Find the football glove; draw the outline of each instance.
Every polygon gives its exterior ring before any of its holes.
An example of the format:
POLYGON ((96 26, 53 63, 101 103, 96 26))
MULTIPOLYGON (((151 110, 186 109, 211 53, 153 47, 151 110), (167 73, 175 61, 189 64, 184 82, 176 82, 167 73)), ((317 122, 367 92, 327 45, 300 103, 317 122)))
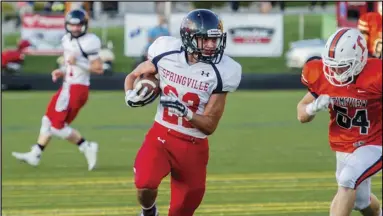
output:
POLYGON ((329 105, 334 103, 329 95, 320 95, 316 100, 306 106, 306 111, 310 116, 314 115, 318 112, 327 110, 329 105))
POLYGON ((166 96, 161 96, 160 100, 160 104, 164 107, 168 108, 170 113, 171 113, 179 117, 183 117, 187 120, 189 121, 191 120, 193 116, 193 112, 181 101, 179 99, 173 92, 171 92, 166 96))
POLYGON ((126 91, 125 96, 125 101, 127 105, 134 108, 135 107, 141 107, 147 104, 147 103, 148 102, 143 100, 148 90, 148 88, 146 87, 138 94, 142 87, 141 85, 137 85, 133 90, 130 90, 126 91))

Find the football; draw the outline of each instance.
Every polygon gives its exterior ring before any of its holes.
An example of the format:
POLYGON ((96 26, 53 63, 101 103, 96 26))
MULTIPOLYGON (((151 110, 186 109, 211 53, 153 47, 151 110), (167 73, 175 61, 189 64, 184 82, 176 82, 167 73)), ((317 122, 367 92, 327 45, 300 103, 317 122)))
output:
POLYGON ((133 87, 135 88, 138 84, 141 84, 142 86, 141 90, 138 92, 138 96, 140 94, 142 90, 146 87, 148 88, 148 90, 143 100, 144 101, 153 101, 159 96, 161 91, 160 86, 159 79, 157 79, 156 75, 152 74, 143 74, 135 80, 133 87))

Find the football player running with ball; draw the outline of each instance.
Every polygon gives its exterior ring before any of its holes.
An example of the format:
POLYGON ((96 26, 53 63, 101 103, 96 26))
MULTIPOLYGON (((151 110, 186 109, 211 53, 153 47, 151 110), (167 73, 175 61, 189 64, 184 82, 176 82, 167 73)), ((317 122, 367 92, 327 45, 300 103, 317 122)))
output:
POLYGON ((125 79, 126 102, 129 106, 136 107, 145 105, 150 102, 142 101, 143 93, 136 94, 141 89, 133 89, 134 80, 143 74, 156 74, 160 80, 161 95, 154 122, 136 156, 134 168, 138 200, 142 207, 141 216, 155 216, 159 214, 156 205, 157 190, 162 179, 170 173, 171 177, 171 196, 169 212, 168 216, 192 216, 202 201, 205 191, 207 165, 209 157, 209 148, 207 136, 214 132, 223 113, 228 92, 234 92, 240 83, 242 70, 241 65, 224 54, 226 42, 226 37, 221 20, 213 11, 202 9, 190 11, 183 20, 180 29, 181 39, 168 36, 158 38, 148 49, 149 60, 142 63, 131 73, 125 79))
POLYGON ((375 58, 368 58, 367 42, 363 36, 357 29, 341 28, 328 39, 321 60, 314 60, 307 63, 304 67, 301 78, 303 83, 307 86, 309 91, 297 105, 298 120, 303 123, 310 122, 317 112, 329 110, 330 117, 329 132, 329 141, 331 148, 336 154, 336 178, 338 185, 338 190, 332 202, 330 209, 330 216, 349 216, 353 209, 358 210, 363 216, 380 216, 381 212, 379 201, 371 192, 371 177, 382 169, 382 60, 375 58))
POLYGON ((64 79, 63 85, 51 99, 45 114, 42 118, 40 132, 37 143, 33 145, 30 152, 24 153, 13 152, 12 155, 18 159, 24 161, 33 166, 38 166, 42 153, 47 146, 52 136, 64 139, 78 146, 79 150, 84 154, 88 164, 88 170, 92 170, 96 164, 98 147, 98 143, 86 141, 76 129, 70 127, 70 123, 74 120, 79 112, 86 103, 88 99, 90 80, 90 73, 103 74, 102 62, 98 55, 101 45, 101 41, 95 34, 87 33, 88 23, 88 16, 84 10, 73 10, 66 15, 65 22, 65 27, 68 33, 62 37, 62 45, 64 49, 64 56, 66 63, 63 68, 57 69, 52 72, 52 81, 55 82, 60 78, 64 79))

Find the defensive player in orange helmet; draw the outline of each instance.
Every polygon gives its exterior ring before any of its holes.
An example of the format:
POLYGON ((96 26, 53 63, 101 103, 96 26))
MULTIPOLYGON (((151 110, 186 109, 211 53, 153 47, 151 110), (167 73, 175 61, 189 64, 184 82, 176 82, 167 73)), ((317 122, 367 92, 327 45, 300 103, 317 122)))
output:
POLYGON ((379 201, 371 192, 371 177, 382 169, 382 60, 375 58, 368 58, 367 43, 362 34, 357 29, 343 28, 333 34, 327 41, 321 60, 313 60, 307 63, 304 67, 301 80, 307 86, 309 91, 298 104, 297 108, 298 120, 303 123, 311 122, 318 111, 329 110, 330 117, 329 132, 329 141, 331 148, 336 154, 336 178, 338 185, 338 190, 332 202, 330 210, 330 216, 349 216, 353 209, 358 210, 365 216, 380 216, 381 212, 379 201))
POLYGON ((367 45, 369 53, 369 56, 378 58, 382 58, 382 3, 381 1, 377 3, 378 5, 378 12, 369 12, 362 15, 359 19, 358 24, 358 28, 362 33, 365 37, 367 41, 367 45))

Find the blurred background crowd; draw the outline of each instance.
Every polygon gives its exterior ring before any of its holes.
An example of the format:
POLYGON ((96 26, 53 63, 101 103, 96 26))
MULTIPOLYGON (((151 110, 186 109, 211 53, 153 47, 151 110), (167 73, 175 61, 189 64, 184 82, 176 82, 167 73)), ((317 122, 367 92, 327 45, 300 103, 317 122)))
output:
POLYGON ((179 13, 181 17, 194 8, 207 8, 212 9, 221 15, 227 14, 232 16, 224 19, 229 39, 234 42, 229 44, 227 54, 237 59, 243 66, 245 73, 296 73, 307 59, 320 56, 320 52, 324 45, 324 41, 328 35, 339 27, 345 26, 356 27, 358 18, 364 13, 376 10, 376 2, 329 2, 325 1, 293 2, 243 2, 239 1, 217 2, 121 2, 114 1, 96 2, 64 2, 48 1, 44 2, 27 1, 23 2, 2 2, 2 74, 37 73, 48 73, 62 63, 60 43, 59 38, 65 33, 64 26, 64 14, 74 8, 83 8, 90 14, 90 31, 102 37, 103 47, 101 54, 104 64, 106 75, 120 72, 127 73, 136 65, 146 59, 146 51, 150 44, 158 37, 164 35, 177 35, 177 22, 172 21, 179 13), (250 14, 254 23, 239 19, 234 21, 234 14, 242 15, 250 14), (250 49, 259 51, 249 52, 244 52, 240 50, 241 45, 248 45, 250 49), (275 50, 269 53, 263 53, 259 50, 275 50), (271 23, 272 26, 263 26, 259 23, 271 23), (141 19, 146 21, 138 22, 132 19, 141 19), (272 61, 273 68, 269 68, 272 61))

